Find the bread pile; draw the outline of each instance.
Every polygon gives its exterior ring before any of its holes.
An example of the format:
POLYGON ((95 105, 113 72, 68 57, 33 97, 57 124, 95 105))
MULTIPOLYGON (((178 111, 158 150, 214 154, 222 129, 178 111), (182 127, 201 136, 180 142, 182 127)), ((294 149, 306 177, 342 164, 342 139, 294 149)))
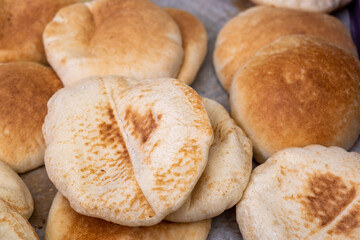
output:
POLYGON ((99 77, 95 76, 80 81, 57 92, 48 103, 48 113, 43 128, 46 143, 45 164, 48 175, 57 188, 68 200, 71 208, 82 215, 99 218, 126 226, 151 226, 165 219, 175 222, 193 222, 208 219, 235 205, 240 199, 249 179, 251 169, 252 149, 251 143, 222 106, 211 100, 202 98, 191 88, 177 79, 160 79, 138 80, 116 76, 99 77))
POLYGON ((45 163, 47 174, 59 192, 53 203, 46 232, 47 239, 59 239, 96 236, 109 239, 133 238, 138 235, 151 239, 155 237, 170 239, 205 239, 210 229, 210 219, 235 205, 241 198, 250 176, 252 155, 252 144, 243 131, 239 128, 221 105, 209 99, 203 99, 188 85, 192 82, 204 58, 206 51, 206 33, 201 23, 189 13, 175 9, 162 9, 146 0, 100 0, 76 4, 61 9, 46 27, 43 36, 47 59, 59 76, 65 87, 52 96, 48 104, 48 112, 43 127, 43 134, 46 142, 45 163), (65 221, 70 223, 60 231, 57 230, 60 223, 65 221), (115 234, 108 235, 99 224, 115 234))
MULTIPOLYGON (((218 35, 214 57, 214 64, 219 80, 229 93, 233 119, 219 103, 202 97, 188 85, 192 83, 206 55, 207 36, 203 25, 196 17, 182 10, 159 7, 147 0, 62 0, 30 1, 5 1, 0 7, 4 36, 19 31, 15 38, 0 38, 0 160, 0 198, 0 239, 39 239, 27 221, 34 208, 30 192, 14 171, 22 173, 45 164, 47 174, 58 190, 49 214, 45 236, 47 240, 90 239, 206 239, 211 227, 211 219, 237 204, 237 220, 244 239, 360 239, 360 154, 345 151, 353 145, 360 133, 360 67, 356 49, 346 28, 337 19, 325 14, 262 6, 245 11, 227 23, 218 35), (251 174, 253 153, 260 165, 251 174)), ((345 1, 332 1, 329 7, 319 0, 322 11, 329 11, 345 1)), ((287 1, 302 7, 315 6, 313 1, 287 1)))
POLYGON ((232 115, 237 122, 245 131, 254 144, 254 155, 257 161, 262 163, 274 153, 288 147, 301 147, 313 144, 318 144, 326 146, 338 146, 348 149, 354 144, 360 133, 360 65, 356 57, 356 49, 353 44, 349 33, 343 25, 337 19, 321 13, 312 13, 262 6, 247 10, 228 22, 221 31, 217 39, 214 57, 214 64, 220 80, 229 91, 232 115))
POLYGON ((220 81, 229 92, 232 116, 245 131, 254 144, 254 158, 261 164, 252 172, 250 181, 241 200, 237 206, 237 220, 244 240, 267 239, 359 239, 360 233, 360 193, 360 154, 347 152, 341 148, 350 149, 360 134, 360 64, 357 59, 356 50, 346 29, 337 19, 324 14, 261 6, 255 7, 240 14, 226 24, 219 34, 214 55, 214 64, 220 81))

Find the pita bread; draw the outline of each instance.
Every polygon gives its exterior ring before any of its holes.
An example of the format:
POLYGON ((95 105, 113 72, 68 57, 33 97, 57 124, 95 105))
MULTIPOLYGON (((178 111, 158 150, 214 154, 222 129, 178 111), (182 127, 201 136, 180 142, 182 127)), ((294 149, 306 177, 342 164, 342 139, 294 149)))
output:
POLYGON ((179 72, 177 76, 177 79, 184 82, 189 85, 193 82, 200 67, 203 62, 206 55, 207 49, 207 34, 205 29, 202 23, 196 17, 189 13, 183 10, 168 8, 163 9, 172 17, 179 27, 181 33, 182 39, 182 44, 184 51, 184 58, 179 72))
POLYGON ((171 223, 164 221, 156 225, 148 227, 128 227, 112 223, 99 219, 80 215, 71 208, 69 202, 58 192, 51 207, 46 227, 45 240, 85 239, 90 240, 94 239, 113 240, 151 240, 155 239, 164 240, 186 240, 190 239, 195 240, 205 240, 210 230, 211 220, 205 220, 200 222, 188 223, 171 223))
POLYGON ((235 76, 230 93, 230 99, 232 116, 245 131, 254 144, 254 155, 257 161, 263 162, 275 152, 290 147, 302 147, 311 144, 318 144, 326 146, 338 146, 348 149, 354 144, 360 133, 360 63, 352 55, 337 47, 317 38, 300 35, 285 36, 259 51, 235 76))
POLYGON ((134 85, 133 80, 121 77, 110 76, 104 79, 100 77, 82 81, 72 87, 65 87, 53 96, 48 105, 49 111, 43 127, 43 131, 47 147, 45 155, 46 170, 51 180, 59 190, 70 202, 72 208, 81 214, 100 218, 126 226, 138 226, 153 225, 159 222, 167 215, 177 209, 186 201, 207 164, 209 148, 213 139, 211 126, 204 108, 202 99, 195 91, 183 83, 173 79, 158 79, 144 80, 134 85))
POLYGON ((161 9, 149 1, 145 0, 96 0, 87 3, 71 5, 60 10, 52 21, 46 27, 43 36, 47 59, 65 85, 69 85, 83 78, 98 75, 121 75, 139 79, 169 77, 176 77, 181 65, 183 57, 181 34, 177 25, 172 18, 161 9))
POLYGON ((32 214, 34 207, 33 199, 27 187, 20 177, 8 166, 0 160, 0 199, 4 201, 11 209, 17 212, 21 215, 27 219, 29 219, 32 214))
POLYGON ((334 44, 357 56, 357 51, 350 34, 347 28, 339 20, 332 16, 326 14, 314 13, 285 9, 262 6, 251 8, 232 19, 222 28, 217 38, 214 54, 214 66, 218 77, 225 90, 229 91, 235 73, 259 50, 279 38, 287 35, 298 34, 310 35, 315 36, 334 44))
POLYGON ((346 5, 352 1, 350 0, 251 0, 254 4, 270 5, 278 7, 282 7, 287 8, 313 12, 331 12, 346 5))
POLYGON ((42 34, 46 25, 55 15, 58 10, 64 6, 78 2, 83 2, 86 0, 0 0, 0 62, 21 61, 33 61, 45 64, 47 62, 42 41, 42 34))
POLYGON ((217 216, 227 209, 232 207, 239 202, 249 180, 252 167, 252 144, 245 134, 235 123, 230 117, 227 111, 221 105, 214 101, 209 99, 204 99, 205 107, 211 122, 214 133, 214 140, 209 152, 209 159, 205 170, 190 197, 181 208, 167 216, 167 220, 178 222, 188 222, 197 221, 217 216))
POLYGON ((0 199, 0 220, 1 218, 0 225, 0 240, 37 240, 39 239, 36 234, 34 230, 26 219, 7 205, 4 201, 0 199))
POLYGON ((253 171, 250 182, 241 201, 237 206, 237 220, 244 240, 289 239, 325 239, 329 240, 348 239, 360 239, 360 155, 356 153, 349 153, 342 149, 337 147, 326 148, 318 145, 313 145, 303 148, 294 148, 286 149, 275 154, 264 163, 253 171))
POLYGON ((36 63, 26 62, 12 62, 10 63, 0 64, 0 155, 0 159, 6 163, 17 172, 20 173, 28 171, 43 165, 44 161, 43 159, 45 147, 41 129, 47 110, 46 104, 49 99, 56 91, 62 87, 61 83, 54 72, 49 68, 36 63))

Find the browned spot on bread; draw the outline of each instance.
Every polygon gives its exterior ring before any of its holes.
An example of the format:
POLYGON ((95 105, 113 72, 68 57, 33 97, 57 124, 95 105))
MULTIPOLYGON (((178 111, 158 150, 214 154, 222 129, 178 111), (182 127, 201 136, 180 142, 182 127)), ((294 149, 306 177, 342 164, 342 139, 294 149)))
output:
POLYGON ((360 203, 356 203, 352 208, 335 226, 330 230, 327 232, 331 235, 345 235, 350 236, 350 235, 356 228, 360 227, 360 203))
MULTIPOLYGON (((134 211, 138 213, 138 219, 146 219, 154 217, 155 213, 147 201, 140 188, 135 178, 135 175, 127 147, 115 117, 113 110, 109 104, 105 106, 99 106, 95 107, 98 115, 102 116, 97 119, 98 124, 93 127, 83 126, 79 126, 80 130, 82 129, 90 131, 89 129, 94 129, 96 137, 88 139, 83 146, 86 148, 87 158, 83 163, 79 170, 82 178, 85 179, 93 185, 99 187, 105 186, 109 183, 127 183, 132 189, 132 193, 126 192, 126 186, 123 191, 119 191, 117 186, 110 187, 98 196, 89 196, 94 201, 102 201, 106 207, 113 209, 116 214, 122 214, 126 215, 129 212, 134 211), (124 196, 124 200, 115 200, 109 197, 111 192, 116 192, 124 196), (129 206, 128 208, 123 206, 129 206)), ((86 140, 87 135, 83 136, 86 140)))
POLYGON ((158 127, 158 123, 156 122, 161 119, 162 115, 161 114, 157 116, 157 121, 154 117, 152 110, 150 109, 147 110, 144 115, 142 115, 135 111, 130 107, 126 108, 125 117, 126 122, 125 127, 127 127, 132 128, 132 132, 131 130, 132 135, 139 139, 141 139, 142 143, 145 143, 148 139, 152 132, 158 127))
POLYGON ((302 202, 305 208, 307 217, 310 221, 318 223, 319 227, 323 228, 330 223, 352 202, 356 195, 356 190, 354 186, 347 187, 341 178, 329 172, 323 174, 316 174, 312 176, 309 180, 308 185, 308 189, 309 193, 302 202))
MULTIPOLYGON (((152 190, 161 194, 167 189, 175 189, 180 192, 188 191, 189 184, 194 178, 197 174, 198 170, 198 164, 202 159, 202 152, 195 139, 190 139, 178 150, 177 159, 168 169, 160 169, 155 173, 156 181, 156 186, 152 190), (176 179, 174 178, 176 175, 176 179)), ((164 201, 170 197, 174 197, 168 195, 162 195, 161 198, 164 201)), ((178 195, 175 197, 178 198, 182 196, 178 195)))

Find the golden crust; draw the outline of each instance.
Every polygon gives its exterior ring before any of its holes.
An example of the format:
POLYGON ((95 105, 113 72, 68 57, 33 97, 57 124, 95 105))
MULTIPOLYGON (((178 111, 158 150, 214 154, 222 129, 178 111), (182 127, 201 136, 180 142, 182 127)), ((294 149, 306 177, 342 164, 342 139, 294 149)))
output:
POLYGON ((200 67, 206 55, 207 47, 207 34, 205 29, 202 23, 194 16, 188 12, 179 9, 165 8, 164 10, 172 17, 179 27, 181 33, 182 39, 182 44, 184 51, 184 57, 181 68, 176 78, 184 82, 189 85, 193 82, 200 67))
POLYGON ((300 35, 294 35, 282 38, 258 52, 235 76, 230 95, 231 108, 233 117, 244 129, 254 144, 254 155, 258 162, 263 162, 276 151, 289 147, 298 146, 305 146, 311 144, 319 144, 327 146, 335 145, 348 149, 355 143, 360 131, 360 64, 352 55, 337 47, 319 39, 300 35))
POLYGON ((67 5, 77 2, 82 2, 86 0, 0 0, 0 62, 6 62, 18 60, 29 61, 34 61, 42 63, 47 63, 47 62, 42 41, 42 33, 46 25, 55 15, 59 9, 67 5))
POLYGON ((172 18, 161 9, 149 1, 145 0, 99 0, 81 4, 77 4, 61 9, 54 18, 47 26, 43 35, 46 54, 49 62, 66 86, 84 78, 97 75, 120 75, 139 79, 169 77, 176 77, 181 65, 183 53, 180 30, 172 18))
POLYGON ((128 227, 104 221, 104 220, 89 217, 81 215, 72 210, 68 201, 58 192, 54 200, 49 214, 45 237, 46 240, 86 239, 87 240, 97 239, 112 240, 153 240, 151 239, 184 240, 190 239, 199 240, 205 240, 210 230, 211 220, 205 220, 200 222, 188 223, 172 223, 164 221, 156 225, 149 227, 128 227))
POLYGON ((41 129, 47 110, 47 101, 56 91, 62 87, 61 83, 54 72, 49 68, 36 63, 26 62, 13 62, 0 65, 0 144, 0 158, 17 172, 24 172, 37 167, 43 164, 44 142, 41 129))
POLYGON ((234 75, 258 50, 283 36, 294 34, 305 34, 319 37, 331 43, 335 44, 356 56, 357 55, 356 48, 353 43, 349 32, 343 24, 339 20, 332 16, 320 13, 313 13, 294 10, 262 6, 258 6, 250 9, 238 15, 227 23, 220 32, 217 38, 214 56, 214 65, 218 77, 225 90, 229 91, 234 75))

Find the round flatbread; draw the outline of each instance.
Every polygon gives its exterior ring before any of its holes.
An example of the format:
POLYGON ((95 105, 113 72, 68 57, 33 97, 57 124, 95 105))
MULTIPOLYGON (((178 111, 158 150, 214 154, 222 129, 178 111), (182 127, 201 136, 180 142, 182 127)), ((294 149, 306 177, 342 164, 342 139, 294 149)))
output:
POLYGON ((211 219, 199 222, 189 223, 172 223, 164 221, 156 225, 147 227, 128 227, 108 222, 100 219, 88 217, 77 213, 71 207, 68 201, 59 193, 57 193, 52 204, 47 222, 45 237, 45 240, 56 240, 79 239, 92 239, 115 240, 151 240, 155 239, 164 240, 186 240, 190 239, 195 240, 205 240, 210 230, 211 224, 211 219))
POLYGON ((60 10, 52 21, 47 25, 43 36, 46 53, 49 62, 66 86, 84 78, 97 75, 121 75, 139 79, 169 77, 176 77, 182 64, 183 54, 181 35, 179 28, 172 18, 163 10, 147 0, 97 0, 89 2, 71 5, 60 10))
POLYGON ((55 94, 49 102, 49 111, 44 124, 43 131, 47 147, 45 155, 46 170, 51 180, 59 190, 70 202, 72 208, 81 214, 96 217, 127 226, 153 225, 161 221, 165 216, 179 208, 187 199, 206 166, 209 149, 213 139, 213 132, 201 98, 193 89, 178 80, 172 79, 158 79, 144 80, 136 84, 131 80, 121 77, 110 76, 105 78, 100 77, 82 81, 72 87, 66 87, 55 94))
POLYGON ((28 171, 43 165, 44 161, 43 157, 45 147, 41 129, 47 110, 47 101, 56 91, 62 87, 61 82, 53 71, 49 68, 36 63, 26 62, 13 62, 9 63, 0 64, 0 155, 0 159, 6 163, 17 172, 20 173, 28 171))
POLYGON ((220 32, 217 38, 214 54, 214 66, 218 77, 225 90, 229 91, 235 73, 240 70, 243 65, 263 47, 284 36, 296 34, 312 35, 334 44, 357 56, 357 51, 350 34, 347 28, 336 18, 327 14, 317 13, 312 13, 294 10, 270 7, 260 6, 248 9, 226 23, 220 32))
POLYGON ((251 0, 253 3, 258 4, 269 5, 273 6, 300 10, 314 12, 331 12, 346 5, 352 1, 353 0, 284 0, 251 0))
POLYGON ((356 58, 347 52, 318 38, 300 35, 285 36, 259 51, 236 75, 230 93, 230 99, 232 116, 236 120, 252 141, 254 145, 254 155, 257 161, 263 162, 275 152, 290 147, 302 147, 311 144, 318 144, 326 146, 338 146, 348 149, 354 144, 360 133, 360 63, 356 58))
POLYGON ((269 240, 276 239, 280 240, 293 239, 327 239, 331 240, 344 239, 359 239, 360 233, 360 153, 349 153, 342 149, 337 147, 326 148, 318 145, 313 145, 303 148, 289 148, 275 154, 263 164, 256 168, 253 172, 248 186, 241 201, 237 206, 237 220, 244 240, 269 240))
POLYGON ((225 109, 218 103, 209 99, 204 99, 205 108, 209 117, 214 133, 214 140, 210 148, 208 163, 199 181, 193 191, 190 197, 181 208, 167 216, 166 220, 178 222, 187 222, 198 221, 219 215, 227 209, 232 207, 239 202, 248 183, 252 167, 252 144, 243 131, 238 127, 225 109))
POLYGON ((30 192, 25 184, 19 176, 7 165, 0 160, 0 199, 4 201, 11 209, 17 212, 25 218, 29 219, 33 212, 34 206, 33 200, 30 192))
POLYGON ((0 199, 0 240, 37 240, 39 239, 34 230, 26 219, 17 212, 7 205, 4 201, 0 199))
POLYGON ((42 40, 42 34, 46 25, 55 15, 58 10, 64 6, 78 2, 83 2, 86 0, 0 0, 0 62, 20 61, 33 61, 45 64, 47 62, 42 40))
POLYGON ((202 23, 194 16, 188 12, 179 9, 165 8, 164 10, 172 17, 179 27, 181 33, 182 39, 182 46, 184 50, 184 58, 179 72, 177 76, 177 79, 184 82, 189 85, 193 82, 200 67, 206 55, 207 49, 207 34, 205 29, 202 23))

